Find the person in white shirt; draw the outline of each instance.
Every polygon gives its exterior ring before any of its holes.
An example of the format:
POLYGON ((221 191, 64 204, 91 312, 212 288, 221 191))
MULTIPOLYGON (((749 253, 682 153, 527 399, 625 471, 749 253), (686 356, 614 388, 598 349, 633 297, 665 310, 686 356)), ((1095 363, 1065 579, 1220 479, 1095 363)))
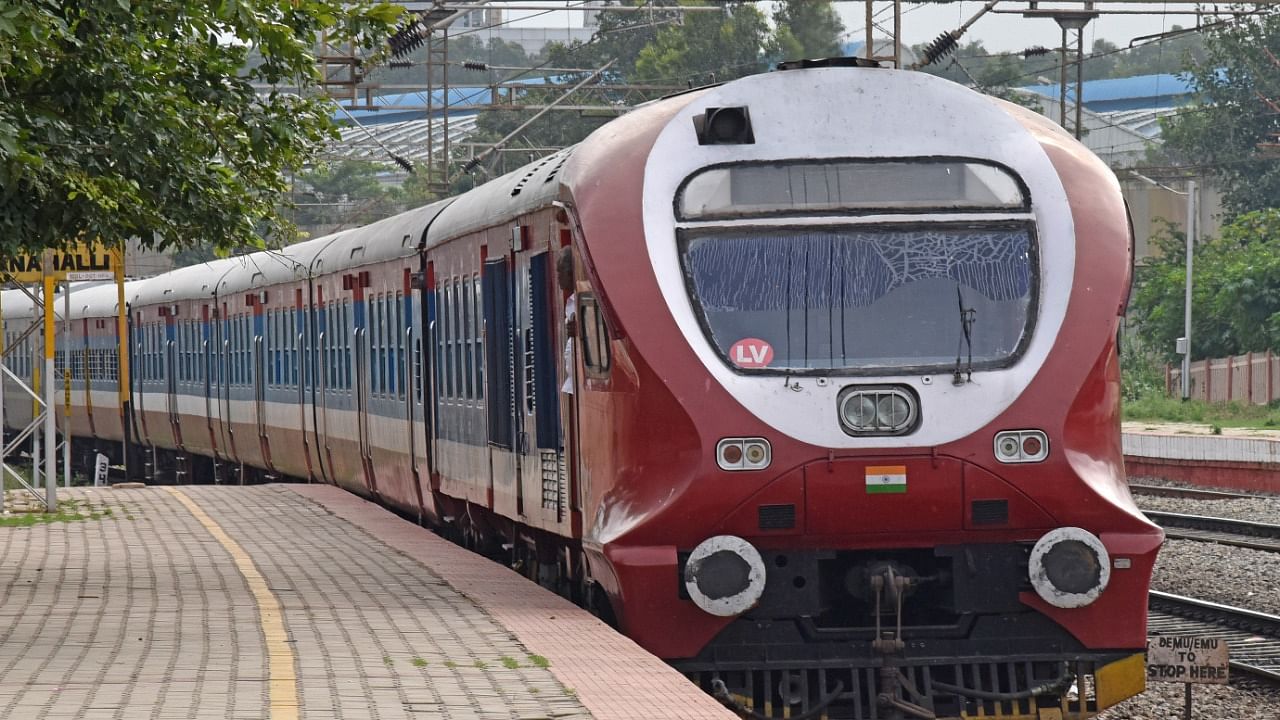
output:
POLYGON ((565 303, 565 346, 563 352, 563 362, 565 374, 565 379, 560 392, 572 395, 575 390, 575 363, 573 341, 576 330, 576 295, 574 291, 574 268, 571 248, 565 247, 558 254, 556 266, 558 285, 562 292, 569 292, 570 294, 565 303))

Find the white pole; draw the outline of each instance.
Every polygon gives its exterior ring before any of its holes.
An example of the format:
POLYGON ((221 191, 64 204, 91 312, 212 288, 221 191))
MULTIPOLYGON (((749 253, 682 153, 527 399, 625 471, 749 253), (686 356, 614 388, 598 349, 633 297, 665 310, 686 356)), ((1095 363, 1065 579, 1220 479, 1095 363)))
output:
POLYGON ((54 279, 51 273, 52 264, 51 260, 52 254, 46 250, 43 265, 44 272, 43 291, 43 352, 45 412, 44 421, 44 466, 46 485, 46 512, 53 513, 57 511, 56 434, 56 412, 57 392, 54 369, 55 331, 54 322, 55 318, 54 279))
MULTIPOLYGON (((1182 387, 1182 398, 1186 401, 1190 396, 1190 378, 1192 343, 1192 299, 1194 252, 1197 220, 1196 215, 1196 181, 1187 181, 1187 219, 1185 231, 1186 239, 1186 267, 1184 313, 1184 334, 1185 342, 1181 373, 1182 387)), ((1210 370, 1206 366, 1206 373, 1210 370)), ((1211 399, 1206 397, 1206 402, 1211 399)))
MULTIPOLYGON (((5 468, 6 464, 6 442, 3 431, 4 425, 4 396, 5 374, 0 370, 0 514, 4 515, 8 514, 7 506, 5 502, 6 494, 5 485, 7 472, 5 468)), ((4 351, 8 349, 4 333, 3 315, 2 308, 0 308, 0 367, 5 363, 4 351)))

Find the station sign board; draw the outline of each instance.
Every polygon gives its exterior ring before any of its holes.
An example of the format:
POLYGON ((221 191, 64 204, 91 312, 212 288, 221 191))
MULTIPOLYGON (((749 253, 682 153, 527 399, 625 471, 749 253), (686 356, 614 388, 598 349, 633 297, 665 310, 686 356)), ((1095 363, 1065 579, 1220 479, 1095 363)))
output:
POLYGON ((1147 679, 1151 682, 1166 682, 1224 684, 1228 683, 1229 655, 1227 642, 1221 638, 1202 636, 1150 636, 1147 651, 1147 679))
POLYGON ((43 278, 45 258, 49 257, 49 270, 54 279, 71 281, 110 280, 114 278, 119 254, 99 242, 78 244, 63 250, 54 250, 41 255, 15 255, 4 258, 0 267, 11 276, 16 283, 33 284, 41 282, 43 278))

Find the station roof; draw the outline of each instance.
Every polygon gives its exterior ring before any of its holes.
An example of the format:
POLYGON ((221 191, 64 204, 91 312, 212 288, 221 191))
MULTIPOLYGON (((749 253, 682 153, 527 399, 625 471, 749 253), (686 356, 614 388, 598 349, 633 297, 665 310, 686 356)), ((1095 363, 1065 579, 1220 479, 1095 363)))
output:
MULTIPOLYGON (((1190 103, 1193 99, 1195 91, 1187 75, 1163 74, 1137 76, 1087 81, 1083 83, 1083 101, 1086 108, 1096 112, 1107 112, 1133 110, 1148 110, 1178 107, 1190 103)), ((1055 100, 1059 97, 1059 86, 1055 84, 1037 84, 1020 88, 1055 100)), ((1068 102, 1074 102, 1074 83, 1069 82, 1067 93, 1068 102)))

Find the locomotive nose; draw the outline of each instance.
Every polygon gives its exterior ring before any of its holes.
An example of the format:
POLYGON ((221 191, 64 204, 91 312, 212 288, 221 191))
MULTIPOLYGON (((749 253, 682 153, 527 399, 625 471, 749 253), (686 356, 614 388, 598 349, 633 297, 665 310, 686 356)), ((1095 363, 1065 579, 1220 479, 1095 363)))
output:
POLYGON ((706 539, 694 549, 686 562, 683 580, 688 593, 698 607, 710 614, 723 617, 738 615, 755 606, 763 593, 766 577, 764 563, 758 551, 748 541, 736 536, 722 535, 706 539))

